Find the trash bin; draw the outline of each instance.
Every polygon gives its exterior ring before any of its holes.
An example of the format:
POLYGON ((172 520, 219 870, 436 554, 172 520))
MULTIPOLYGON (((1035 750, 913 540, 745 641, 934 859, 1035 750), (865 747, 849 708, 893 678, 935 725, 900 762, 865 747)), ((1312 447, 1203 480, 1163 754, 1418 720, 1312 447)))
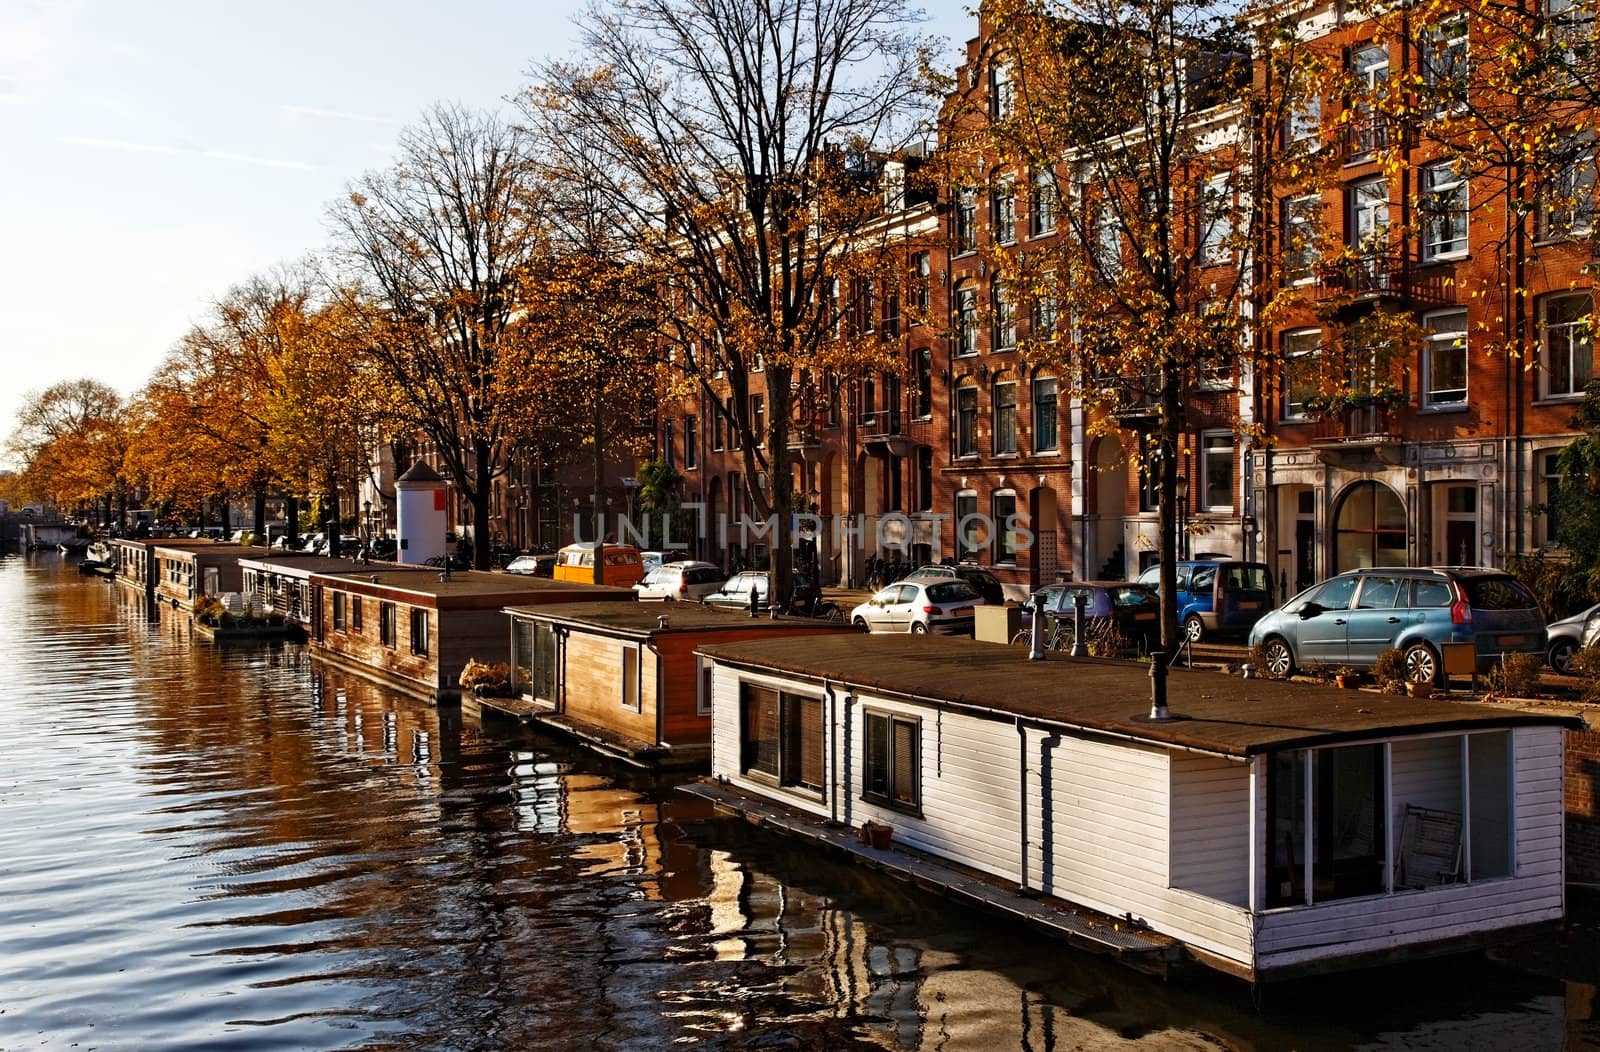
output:
POLYGON ((1008 604, 1003 606, 984 605, 975 608, 974 638, 980 641, 1007 644, 1021 629, 1021 608, 1017 605, 1008 604))

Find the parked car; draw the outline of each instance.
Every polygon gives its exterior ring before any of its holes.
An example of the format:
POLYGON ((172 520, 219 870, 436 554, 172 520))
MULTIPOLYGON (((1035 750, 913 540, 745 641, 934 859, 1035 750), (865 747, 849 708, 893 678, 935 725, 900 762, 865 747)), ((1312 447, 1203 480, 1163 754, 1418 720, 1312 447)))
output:
POLYGON ((1003 605, 1005 601, 1004 586, 989 570, 973 564, 929 564, 918 568, 902 579, 908 581, 956 578, 965 582, 985 600, 986 605, 1003 605))
MULTIPOLYGON (((751 570, 738 573, 729 578, 719 589, 705 596, 701 601, 706 605, 743 610, 749 610, 751 603, 751 593, 755 594, 757 611, 765 611, 768 607, 768 572, 751 570)), ((820 595, 820 590, 807 574, 796 571, 792 578, 792 601, 801 604, 813 603, 820 595)))
POLYGON ((374 538, 367 544, 369 555, 372 559, 384 561, 394 561, 398 552, 398 542, 393 538, 374 538))
POLYGON ((646 573, 665 562, 686 561, 687 552, 681 549, 672 550, 647 550, 641 551, 641 562, 646 573))
POLYGON ((1600 602, 1574 615, 1552 622, 1547 626, 1546 661, 1552 671, 1563 674, 1569 671, 1573 659, 1583 647, 1591 645, 1600 634, 1600 602))
POLYGON ((1056 637, 1053 629, 1045 642, 1064 646, 1071 645, 1076 621, 1075 596, 1085 595, 1086 639, 1094 639, 1112 629, 1129 642, 1137 644, 1141 652, 1147 652, 1160 641, 1159 595, 1152 586, 1135 582, 1084 581, 1050 585, 1028 598, 1021 606, 1022 637, 1028 639, 1037 602, 1042 598, 1042 607, 1046 617, 1056 622, 1063 635, 1056 637))
POLYGON ((640 599, 698 601, 722 589, 725 580, 721 568, 708 562, 686 560, 661 564, 646 573, 645 578, 633 587, 640 599))
POLYGON ((850 612, 849 619, 852 624, 871 632, 908 632, 912 634, 971 634, 974 626, 974 607, 986 604, 984 598, 964 581, 952 578, 925 578, 916 580, 907 579, 886 586, 850 612))
POLYGON ((1486 668, 1506 652, 1545 654, 1546 640, 1545 620, 1535 596, 1514 577, 1499 569, 1452 568, 1372 568, 1347 571, 1305 590, 1259 620, 1249 635, 1250 646, 1263 646, 1267 673, 1284 676, 1311 663, 1370 670, 1383 650, 1401 649, 1408 680, 1435 683, 1442 671, 1440 644, 1456 642, 1473 643, 1478 666, 1486 668))
MULTIPOLYGON (((1258 619, 1272 609, 1271 572, 1265 563, 1228 560, 1180 560, 1176 566, 1176 599, 1178 623, 1192 644, 1209 637, 1245 638, 1258 619)), ((1152 566, 1139 576, 1138 582, 1159 590, 1160 566, 1152 566)))
POLYGON ((557 557, 553 554, 536 554, 532 555, 521 555, 511 560, 504 568, 505 572, 513 574, 545 578, 551 578, 557 557))
POLYGON ((453 552, 447 555, 430 557, 425 561, 424 565, 431 567, 442 569, 448 566, 452 570, 469 570, 472 566, 471 560, 460 552, 453 552))

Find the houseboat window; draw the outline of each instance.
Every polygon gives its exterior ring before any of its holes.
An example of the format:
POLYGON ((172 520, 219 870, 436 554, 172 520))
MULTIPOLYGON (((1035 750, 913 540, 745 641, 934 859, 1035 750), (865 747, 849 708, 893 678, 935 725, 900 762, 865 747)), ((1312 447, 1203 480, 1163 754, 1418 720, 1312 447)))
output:
POLYGON ((703 716, 710 715, 713 710, 713 666, 702 658, 697 658, 697 699, 696 714, 703 716))
POLYGON ((1313 753, 1302 750, 1276 753, 1269 767, 1269 829, 1271 837, 1267 895, 1269 906, 1290 906, 1377 894, 1386 890, 1387 825, 1382 745, 1364 745, 1320 750, 1313 753), (1309 821, 1308 825, 1306 764, 1311 764, 1309 821), (1310 888, 1306 887, 1306 853, 1311 859, 1310 888))
POLYGON ((798 787, 820 793, 823 787, 824 767, 822 708, 820 699, 790 694, 748 684, 741 684, 741 768, 743 772, 775 780, 781 785, 798 787))
POLYGON ((621 695, 623 707, 639 713, 642 709, 639 660, 640 656, 638 647, 629 645, 623 647, 622 658, 622 691, 621 695))
POLYGON ((425 656, 429 653, 429 616, 426 609, 412 609, 409 614, 409 621, 411 644, 411 652, 416 655, 425 656))
POLYGON ((1475 880, 1512 876, 1511 769, 1510 735, 1506 732, 1467 735, 1470 794, 1470 864, 1465 878, 1475 880))
POLYGON ((334 631, 343 631, 346 627, 346 597, 344 593, 335 591, 332 596, 332 619, 334 631))
POLYGON ((379 625, 380 643, 384 646, 392 648, 396 645, 396 615, 395 604, 386 602, 380 602, 379 609, 379 625))
POLYGON ((363 631, 363 621, 362 598, 358 595, 352 595, 349 600, 349 618, 351 631, 358 634, 363 631))
POLYGON ((868 712, 865 717, 866 747, 863 778, 863 797, 868 800, 915 811, 920 808, 919 760, 920 720, 916 719, 868 712))

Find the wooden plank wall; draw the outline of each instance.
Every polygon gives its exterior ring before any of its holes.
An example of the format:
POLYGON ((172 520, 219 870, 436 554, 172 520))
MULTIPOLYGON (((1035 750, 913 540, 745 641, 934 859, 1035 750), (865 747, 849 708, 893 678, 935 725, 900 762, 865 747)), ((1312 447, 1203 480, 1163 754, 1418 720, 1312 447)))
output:
POLYGON ((1171 886, 1240 906, 1248 906, 1249 874, 1250 767, 1246 762, 1193 754, 1173 754, 1171 768, 1172 817, 1169 844, 1171 886))
POLYGON ((610 729, 635 740, 654 743, 656 739, 656 657, 650 649, 637 642, 609 637, 573 632, 566 640, 562 710, 574 719, 610 729), (625 648, 640 652, 640 688, 642 703, 638 712, 624 702, 622 695, 623 675, 623 652, 625 648))

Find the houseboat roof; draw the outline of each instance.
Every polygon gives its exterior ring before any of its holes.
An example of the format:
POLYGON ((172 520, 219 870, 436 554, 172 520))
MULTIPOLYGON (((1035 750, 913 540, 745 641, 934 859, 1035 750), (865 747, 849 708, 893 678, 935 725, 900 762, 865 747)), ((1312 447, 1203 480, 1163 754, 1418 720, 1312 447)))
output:
POLYGON ((270 554, 270 549, 259 546, 247 546, 230 542, 222 541, 188 544, 176 544, 164 542, 155 545, 156 550, 170 550, 179 554, 234 559, 264 556, 270 554))
POLYGON ((753 671, 787 674, 959 709, 1003 720, 1021 718, 1033 724, 1100 733, 1157 745, 1243 758, 1270 751, 1413 734, 1532 725, 1585 726, 1578 718, 1475 703, 1410 699, 1306 684, 1222 676, 1212 671, 1170 670, 1166 681, 1170 720, 1152 721, 1149 665, 1048 653, 1043 661, 1029 661, 1021 648, 961 639, 881 635, 865 637, 850 635, 793 637, 704 646, 700 652, 720 662, 753 671))
POLYGON ((355 571, 361 568, 359 560, 307 553, 280 552, 267 555, 240 557, 240 565, 251 569, 293 573, 297 576, 308 576, 314 573, 330 574, 355 571))
POLYGON ((425 598, 434 601, 429 605, 502 606, 515 603, 576 602, 586 599, 632 602, 637 597, 631 589, 484 571, 451 571, 447 577, 439 568, 410 566, 354 567, 345 561, 338 573, 313 573, 312 580, 326 585, 366 594, 393 596, 400 599, 425 598))
POLYGON ((644 637, 673 633, 713 633, 719 631, 764 631, 787 632, 809 629, 840 631, 848 626, 814 619, 792 617, 775 619, 766 616, 751 618, 745 611, 735 611, 688 602, 612 603, 580 603, 533 607, 510 606, 504 611, 511 616, 532 619, 610 634, 644 637), (662 617, 667 619, 666 627, 660 624, 662 617))

